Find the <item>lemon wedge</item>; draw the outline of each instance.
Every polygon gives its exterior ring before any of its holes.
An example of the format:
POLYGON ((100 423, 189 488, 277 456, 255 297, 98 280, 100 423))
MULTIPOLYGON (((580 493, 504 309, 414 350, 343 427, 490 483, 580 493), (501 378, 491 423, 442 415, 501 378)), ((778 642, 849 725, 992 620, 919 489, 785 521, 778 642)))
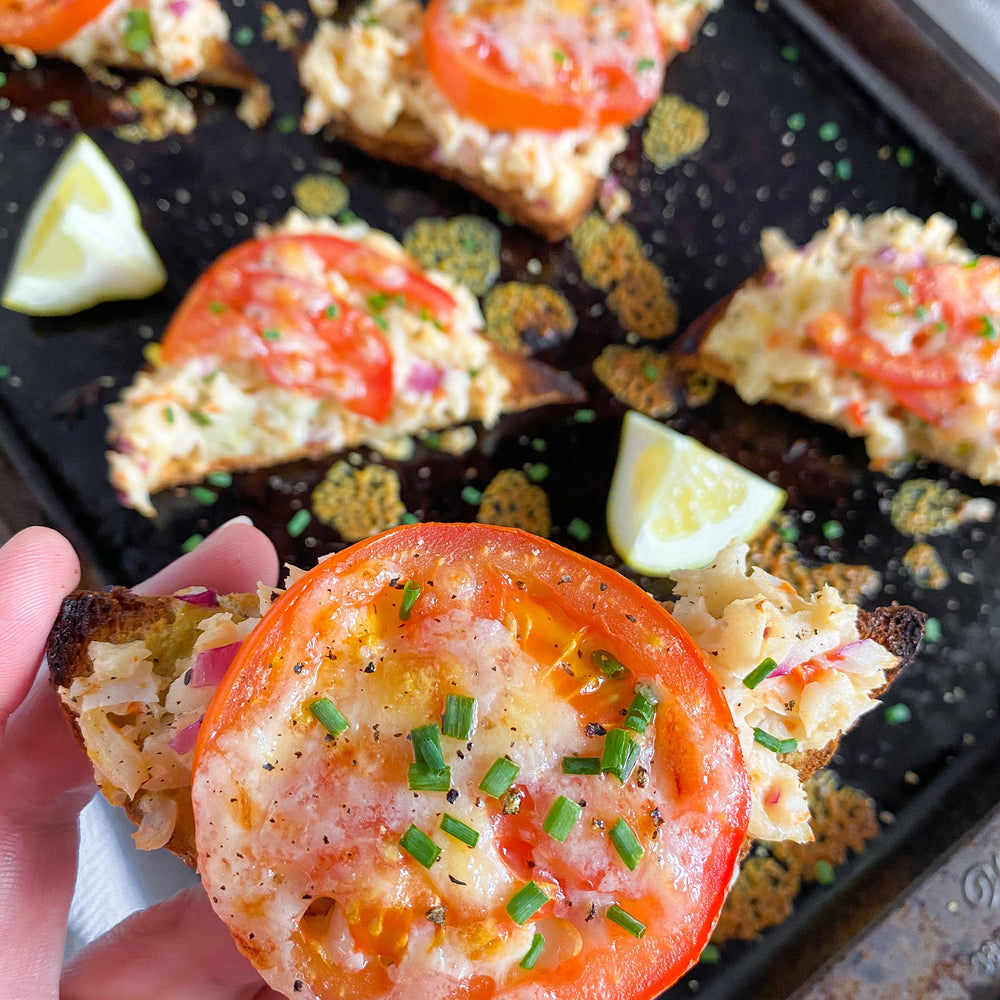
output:
POLYGON ((785 491, 694 440, 634 411, 626 413, 607 506, 607 523, 612 546, 629 567, 648 576, 665 576, 674 570, 700 568, 710 564, 719 551, 734 538, 750 540, 785 503, 785 491))
POLYGON ((87 135, 79 134, 61 157, 28 214, 1 301, 7 309, 39 316, 67 315, 105 301, 143 298, 159 290, 166 282, 165 268, 141 226, 139 211, 131 192, 97 145, 87 135))

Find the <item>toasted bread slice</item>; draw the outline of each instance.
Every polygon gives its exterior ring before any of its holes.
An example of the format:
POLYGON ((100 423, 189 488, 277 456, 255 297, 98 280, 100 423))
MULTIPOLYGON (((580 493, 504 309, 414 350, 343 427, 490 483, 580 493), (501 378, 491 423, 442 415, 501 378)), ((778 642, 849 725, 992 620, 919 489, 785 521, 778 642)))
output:
MULTIPOLYGON (((347 229, 329 221, 309 220, 295 211, 275 233, 295 237, 333 235, 377 251, 386 261, 403 265, 449 296, 455 306, 446 325, 387 294, 378 316, 391 357, 391 400, 386 417, 377 421, 357 413, 330 395, 272 383, 263 367, 240 360, 233 363, 208 355, 140 372, 118 402, 108 407, 111 480, 124 504, 152 517, 155 513, 149 494, 176 485, 199 481, 212 471, 241 471, 330 454, 346 448, 382 442, 475 420, 492 427, 503 413, 558 402, 581 402, 586 395, 576 381, 537 361, 504 351, 483 336, 483 318, 472 293, 440 274, 422 271, 395 240, 358 222, 347 229)), ((342 300, 367 312, 374 297, 349 285, 343 276, 304 249, 282 276, 294 290, 307 282, 312 294, 325 294, 328 286, 342 287, 342 300)))
MULTIPOLYGON (((496 132, 455 113, 430 79, 421 53, 422 6, 414 0, 374 0, 345 27, 323 21, 298 65, 307 97, 302 128, 343 139, 372 156, 432 173, 465 187, 553 242, 571 233, 595 201, 615 155, 626 146, 626 130, 618 126, 553 133, 526 128, 520 132, 496 132)), ((655 0, 654 5, 668 59, 688 46, 710 10, 719 5, 712 0, 655 0)))
POLYGON ((1000 356, 991 343, 1000 322, 996 301, 1000 272, 996 258, 978 257, 956 239, 954 222, 938 214, 923 222, 896 208, 864 219, 839 210, 803 248, 795 247, 776 229, 763 233, 764 268, 691 325, 677 349, 689 353, 701 369, 731 384, 747 403, 773 402, 864 439, 872 467, 887 470, 916 456, 939 461, 987 484, 1000 481, 1000 441, 990 416, 1000 405, 1000 356))
MULTIPOLYGON (((187 687, 183 679, 199 669, 199 656, 252 629, 260 612, 256 595, 227 595, 208 607, 173 597, 139 597, 119 588, 108 593, 78 592, 67 598, 48 644, 48 664, 65 710, 94 764, 99 784, 110 801, 123 806, 139 827, 135 839, 142 848, 166 846, 193 865, 195 856, 189 794, 192 738, 184 735, 213 690, 187 687), (123 668, 133 672, 123 680, 123 668)), ((751 725, 767 725, 783 733, 804 730, 796 710, 774 709, 764 688, 736 690, 736 696, 757 706, 751 711, 738 705, 733 709, 751 772, 758 836, 769 835, 768 839, 809 839, 807 805, 803 817, 796 799, 803 780, 829 760, 838 739, 914 656, 922 636, 924 615, 912 607, 894 605, 867 613, 844 603, 831 591, 794 601, 773 578, 756 569, 752 579, 763 588, 758 603, 784 598, 776 613, 804 635, 810 629, 816 649, 834 643, 855 644, 860 658, 838 649, 862 675, 847 695, 840 691, 843 708, 832 738, 803 736, 802 751, 757 760, 751 725), (779 808, 770 800, 783 784, 788 801, 779 808)), ((697 608, 696 594, 721 593, 732 588, 731 572, 746 556, 735 546, 732 555, 708 569, 687 574, 688 620, 713 618, 710 600, 697 608)), ((746 662, 747 650, 714 648, 705 650, 731 705, 734 699, 733 676, 745 676, 757 663, 746 662)), ((737 617, 745 613, 744 600, 736 596, 724 607, 737 617)), ((790 697, 783 687, 779 698, 790 697)))

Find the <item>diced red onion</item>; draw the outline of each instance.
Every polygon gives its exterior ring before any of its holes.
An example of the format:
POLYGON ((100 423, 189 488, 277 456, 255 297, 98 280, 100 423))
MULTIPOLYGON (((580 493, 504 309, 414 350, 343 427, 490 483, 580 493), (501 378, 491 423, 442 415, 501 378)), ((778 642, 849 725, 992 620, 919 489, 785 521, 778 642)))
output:
POLYGON ((174 16, 179 17, 183 16, 190 6, 190 0, 172 0, 172 2, 168 4, 168 9, 174 16))
POLYGON ((887 264, 891 263, 896 259, 897 255, 895 248, 891 246, 883 246, 874 254, 874 260, 880 264, 887 264))
POLYGON ((415 392, 428 393, 436 391, 440 386, 443 379, 443 373, 435 367, 418 359, 415 360, 407 377, 406 388, 415 392))
POLYGON ((189 686, 194 688, 210 686, 216 686, 220 683, 241 645, 241 641, 203 651, 199 653, 192 668, 189 686))
POLYGON ((781 790, 773 787, 768 793, 765 799, 765 805, 770 806, 777 805, 781 798, 781 790))
POLYGON ((214 607, 218 605, 218 596, 216 591, 206 588, 201 591, 195 593, 179 594, 173 595, 181 600, 196 606, 207 607, 214 607))
POLYGON ((194 723, 187 726, 173 737, 169 742, 169 746, 179 754, 184 754, 193 749, 204 717, 202 714, 194 723))

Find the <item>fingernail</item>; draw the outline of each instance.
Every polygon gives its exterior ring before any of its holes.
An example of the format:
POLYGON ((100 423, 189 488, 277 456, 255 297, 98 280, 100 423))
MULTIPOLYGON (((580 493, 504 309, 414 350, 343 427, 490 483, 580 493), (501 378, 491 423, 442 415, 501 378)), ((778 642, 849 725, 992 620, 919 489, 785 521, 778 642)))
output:
POLYGON ((215 531, 220 531, 234 524, 243 524, 253 526, 253 520, 247 515, 238 515, 221 524, 215 531))

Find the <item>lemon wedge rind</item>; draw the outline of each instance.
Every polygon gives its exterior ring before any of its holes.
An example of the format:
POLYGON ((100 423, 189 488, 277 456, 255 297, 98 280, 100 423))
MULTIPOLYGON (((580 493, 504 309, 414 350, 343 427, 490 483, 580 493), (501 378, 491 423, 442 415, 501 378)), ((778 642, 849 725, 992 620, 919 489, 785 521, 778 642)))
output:
POLYGON ((0 301, 8 309, 40 317, 72 314, 104 301, 145 298, 162 288, 167 279, 165 268, 143 229, 135 198, 98 146, 81 132, 68 147, 38 195, 26 219, 10 273, 0 301))
POLYGON ((624 419, 620 448, 607 503, 607 525, 612 546, 629 568, 649 576, 668 576, 673 570, 696 569, 709 565, 721 549, 734 539, 751 540, 785 504, 785 491, 693 439, 633 410, 624 419))

